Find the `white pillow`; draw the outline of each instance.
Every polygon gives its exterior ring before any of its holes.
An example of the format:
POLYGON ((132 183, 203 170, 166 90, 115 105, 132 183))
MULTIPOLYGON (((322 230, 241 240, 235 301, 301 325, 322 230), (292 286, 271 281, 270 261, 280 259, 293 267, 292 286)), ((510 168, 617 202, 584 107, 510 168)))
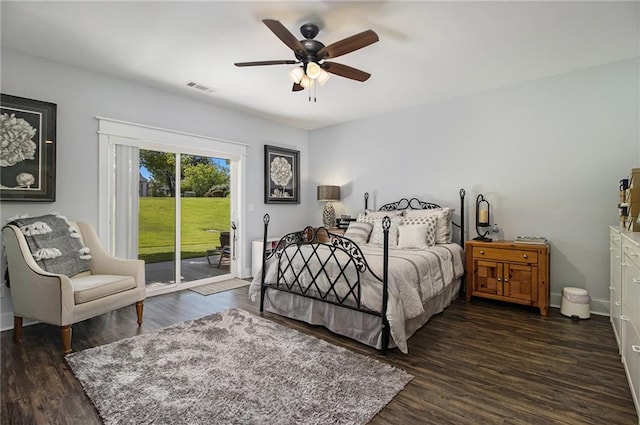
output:
POLYGON ((398 242, 398 248, 419 248, 423 249, 428 247, 427 241, 427 236, 429 225, 427 224, 418 224, 416 225, 399 225, 398 230, 399 235, 398 242))
MULTIPOLYGON (((369 239, 369 244, 374 244, 383 245, 384 241, 384 236, 382 224, 383 218, 376 218, 373 223, 373 229, 369 239)), ((389 246, 397 246, 398 240, 398 228, 401 223, 401 218, 397 217, 390 219, 389 238, 389 246)))
POLYGON ((350 239, 354 242, 358 244, 363 243, 367 243, 368 239, 373 227, 373 223, 361 222, 350 222, 347 229, 344 234, 345 237, 350 239))
POLYGON ((435 243, 438 244, 451 243, 452 239, 451 224, 454 209, 446 207, 444 208, 418 210, 407 210, 403 219, 403 224, 424 224, 425 222, 424 218, 433 216, 437 217, 435 243))

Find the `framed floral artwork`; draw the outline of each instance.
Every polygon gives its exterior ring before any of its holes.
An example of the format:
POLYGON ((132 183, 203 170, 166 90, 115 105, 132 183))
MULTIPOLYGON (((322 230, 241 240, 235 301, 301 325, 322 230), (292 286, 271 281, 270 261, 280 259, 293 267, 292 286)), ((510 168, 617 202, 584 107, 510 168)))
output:
POLYGON ((296 204, 300 203, 300 176, 299 151, 277 147, 275 146, 265 145, 265 175, 264 202, 268 204, 296 204))
POLYGON ((56 143, 56 104, 4 94, 0 94, 0 201, 32 201, 51 202, 55 201, 56 143))

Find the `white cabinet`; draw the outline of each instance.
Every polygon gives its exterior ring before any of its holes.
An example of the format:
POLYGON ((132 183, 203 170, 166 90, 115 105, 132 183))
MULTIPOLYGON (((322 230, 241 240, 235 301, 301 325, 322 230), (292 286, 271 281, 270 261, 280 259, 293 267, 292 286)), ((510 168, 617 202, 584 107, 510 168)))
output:
POLYGON ((611 320, 615 334, 636 409, 640 416, 640 232, 633 232, 617 229, 613 225, 610 229, 610 270, 611 320))
POLYGON ((610 283, 609 287, 610 291, 610 318, 613 328, 615 336, 619 349, 621 348, 621 320, 620 320, 622 305, 622 240, 621 231, 611 226, 610 231, 610 283))
POLYGON ((640 392, 640 339, 634 329, 630 321, 623 320, 623 333, 625 341, 623 348, 622 355, 624 365, 635 406, 637 412, 640 412, 639 408, 638 399, 640 392))
MULTIPOLYGON (((251 275, 255 276, 260 272, 262 268, 263 250, 263 239, 258 240, 252 240, 252 253, 251 262, 252 260, 251 275)), ((279 238, 267 238, 267 256, 276 248, 279 238)))

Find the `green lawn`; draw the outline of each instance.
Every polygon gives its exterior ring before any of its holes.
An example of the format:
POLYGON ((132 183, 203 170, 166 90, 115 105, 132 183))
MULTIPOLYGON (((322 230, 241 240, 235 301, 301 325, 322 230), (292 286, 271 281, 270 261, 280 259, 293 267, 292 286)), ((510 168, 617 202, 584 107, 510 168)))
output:
MULTIPOLYGON (((219 246, 219 231, 230 231, 230 198, 202 198, 181 198, 181 241, 182 249, 181 258, 190 258, 204 256, 206 250, 219 246)), ((139 220, 139 238, 138 242, 139 258, 149 263, 172 260, 175 250, 174 237, 174 220, 175 198, 167 198, 141 197, 140 201, 139 220)))

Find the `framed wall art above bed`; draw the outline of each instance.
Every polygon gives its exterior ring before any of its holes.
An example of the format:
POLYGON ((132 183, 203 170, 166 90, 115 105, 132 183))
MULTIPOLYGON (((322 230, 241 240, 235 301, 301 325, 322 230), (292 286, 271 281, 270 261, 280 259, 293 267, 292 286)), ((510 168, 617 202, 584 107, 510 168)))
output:
POLYGON ((264 202, 268 204, 300 204, 300 174, 299 151, 269 145, 265 145, 265 165, 264 163, 265 175, 264 202))
POLYGON ((30 201, 51 202, 55 201, 56 143, 56 104, 4 94, 0 94, 0 133, 2 141, 2 146, 0 152, 0 201, 30 201))

